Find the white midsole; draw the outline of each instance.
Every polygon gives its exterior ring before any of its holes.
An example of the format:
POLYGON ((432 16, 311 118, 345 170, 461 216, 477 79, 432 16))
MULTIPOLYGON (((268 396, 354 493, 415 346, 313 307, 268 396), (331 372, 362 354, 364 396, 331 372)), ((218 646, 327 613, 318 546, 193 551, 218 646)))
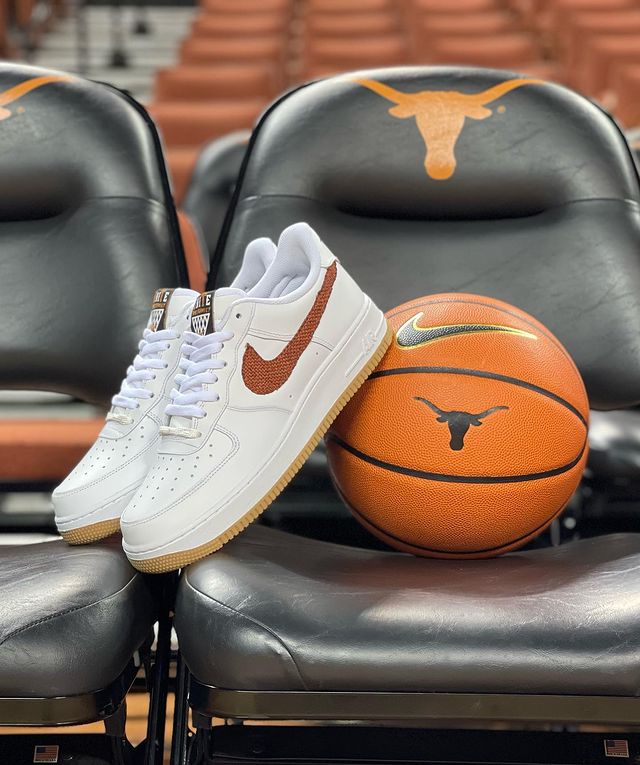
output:
POLYGON ((377 351, 386 336, 387 324, 383 313, 365 296, 363 307, 341 344, 335 348, 330 357, 309 382, 270 456, 253 477, 236 493, 209 515, 198 519, 198 523, 184 530, 178 538, 147 549, 130 549, 124 542, 123 547, 131 560, 143 560, 193 549, 216 539, 237 523, 276 486, 324 421, 336 403, 377 351))

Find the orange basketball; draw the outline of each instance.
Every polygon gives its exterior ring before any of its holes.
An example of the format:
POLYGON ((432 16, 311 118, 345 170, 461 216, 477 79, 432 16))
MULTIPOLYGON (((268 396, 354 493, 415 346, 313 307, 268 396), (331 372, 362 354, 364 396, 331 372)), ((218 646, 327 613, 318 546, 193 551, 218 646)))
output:
POLYGON ((567 504, 579 483, 587 457, 588 401, 582 378, 565 348, 541 323, 517 308, 491 298, 462 294, 442 294, 411 301, 387 313, 395 338, 381 362, 334 423, 327 439, 329 462, 336 487, 356 517, 367 529, 393 547, 422 556, 465 558, 489 557, 520 547, 544 530, 567 504))

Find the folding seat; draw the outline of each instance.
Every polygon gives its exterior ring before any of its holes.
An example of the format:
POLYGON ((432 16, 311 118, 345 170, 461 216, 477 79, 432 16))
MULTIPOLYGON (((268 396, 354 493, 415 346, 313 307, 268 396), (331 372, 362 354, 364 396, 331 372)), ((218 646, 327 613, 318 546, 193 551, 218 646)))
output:
MULTIPOLYGON (((0 385, 1 389, 55 391, 106 408, 118 387, 147 320, 151 296, 159 285, 188 285, 187 265, 157 134, 144 109, 118 90, 50 70, 4 63, 0 68, 0 89, 3 93, 0 211, 0 308, 3 330, 0 340, 0 385)), ((61 540, 33 545, 0 545, 0 725, 63 725, 104 719, 110 739, 35 739, 51 762, 131 762, 132 753, 124 734, 124 698, 143 661, 148 668, 154 623, 162 612, 150 586, 128 563, 117 539, 93 546, 71 547, 61 540)), ((169 649, 167 620, 163 617, 157 660, 154 683, 154 727, 146 763, 156 762, 162 747, 162 725, 156 712, 164 706, 167 655, 169 649)), ((40 762, 28 738, 0 735, 0 762, 40 762), (27 746, 28 760, 16 754, 19 746, 27 746)))
POLYGON ((182 44, 180 50, 180 61, 185 64, 234 64, 250 62, 265 62, 280 66, 284 65, 284 52, 282 42, 278 39, 259 37, 245 37, 211 41, 204 38, 188 38, 182 44))
MULTIPOLYGON (((640 705, 640 534, 617 534, 480 561, 428 560, 385 550, 371 551, 296 536, 255 524, 217 552, 184 570, 175 607, 182 655, 177 711, 183 728, 187 690, 197 734, 191 762, 208 762, 210 754, 229 762, 330 762, 413 761, 495 763, 538 762, 600 762, 640 751, 637 737, 621 732, 637 725, 640 705), (257 725, 210 727, 213 716, 231 721, 312 720, 311 727, 257 725), (548 732, 548 726, 591 724, 593 733, 548 732), (369 725, 322 726, 334 721, 361 721, 369 725), (503 731, 505 724, 543 732, 503 731), (444 726, 492 730, 428 730, 444 726)), ((274 236, 294 221, 307 220, 384 310, 423 294, 460 291, 500 298, 537 316, 565 345, 580 368, 594 409, 630 408, 640 401, 640 186, 628 146, 614 122, 594 104, 559 85, 522 82, 513 73, 441 67, 360 72, 304 86, 285 96, 264 115, 252 137, 213 264, 210 284, 224 284, 237 267, 243 245, 255 236, 274 236), (424 115, 441 113, 444 90, 461 118, 431 133, 424 115), (447 180, 431 179, 425 168, 425 150, 437 151, 453 170, 447 180), (391 105, 413 103, 424 124, 390 115, 391 105), (490 113, 485 120, 465 119, 467 110, 482 104, 490 113)), ((184 763, 184 735, 179 735, 174 763, 184 763)))
POLYGON ((198 147, 215 138, 237 129, 250 128, 264 106, 264 100, 251 99, 239 101, 191 102, 165 101, 149 104, 148 109, 159 129, 164 142, 171 147, 198 147))
POLYGON ((536 38, 526 33, 512 33, 481 36, 471 35, 440 36, 422 50, 415 51, 417 62, 440 63, 450 63, 498 68, 520 69, 524 66, 541 60, 541 55, 536 38))
POLYGON ((640 124, 640 63, 633 65, 626 65, 615 67, 611 80, 611 86, 615 96, 615 115, 622 124, 629 128, 637 128, 640 124))
POLYGON ((279 14, 267 13, 262 14, 212 13, 204 13, 197 15, 192 24, 192 33, 196 36, 223 37, 283 35, 287 30, 287 18, 279 14))
POLYGON ((598 35, 592 38, 587 38, 585 54, 582 58, 582 65, 573 72, 572 85, 585 94, 596 99, 604 99, 612 85, 611 78, 615 67, 621 65, 640 64, 640 33, 638 34, 610 35, 598 35))
POLYGON ((568 78, 570 82, 576 81, 588 50, 590 42, 597 36, 612 35, 640 34, 640 5, 635 9, 619 11, 604 11, 575 14, 563 30, 559 34, 559 52, 568 70, 568 78))
POLYGON ((426 14, 416 21, 416 27, 412 30, 416 36, 426 40, 430 40, 441 35, 452 36, 459 34, 464 35, 493 35, 520 31, 521 25, 516 16, 500 10, 494 11, 472 13, 461 15, 452 12, 432 13, 426 14))
POLYGON ((395 14, 379 12, 365 13, 353 13, 323 13, 309 14, 305 22, 305 33, 307 37, 314 39, 325 37, 333 38, 340 37, 367 37, 391 34, 399 30, 399 20, 395 14))
POLYGON ((320 73, 362 68, 378 65, 390 66, 407 63, 410 58, 407 42, 401 34, 390 34, 373 37, 353 38, 323 38, 309 41, 304 52, 304 61, 303 76, 316 76, 320 73))
POLYGON ((213 256, 227 209, 230 203, 250 135, 249 131, 238 131, 217 139, 206 146, 199 154, 184 197, 183 209, 197 225, 202 233, 209 259, 213 256))
POLYGON ((356 13, 376 13, 393 11, 394 7, 393 0, 308 0, 307 5, 307 13, 332 13, 339 14, 343 13, 347 14, 356 13))
POLYGON ((201 0, 200 5, 203 10, 221 14, 233 13, 234 14, 254 14, 258 13, 262 14, 266 13, 275 14, 287 14, 291 12, 292 6, 292 0, 201 0))
POLYGON ((258 63, 248 64, 190 65, 179 65, 159 70, 156 74, 153 98, 154 102, 167 101, 184 101, 197 102, 201 101, 262 99, 265 103, 270 100, 277 94, 279 87, 278 77, 274 67, 268 64, 258 63))

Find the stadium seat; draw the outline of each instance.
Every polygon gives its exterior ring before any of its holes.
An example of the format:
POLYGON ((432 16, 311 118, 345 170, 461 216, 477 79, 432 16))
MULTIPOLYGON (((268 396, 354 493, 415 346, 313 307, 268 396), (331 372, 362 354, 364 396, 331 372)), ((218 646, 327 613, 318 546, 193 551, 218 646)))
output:
POLYGON ((333 72, 339 70, 366 68, 377 64, 391 66, 409 62, 409 55, 407 43, 401 35, 381 35, 376 37, 352 38, 322 38, 309 42, 304 53, 303 77, 316 76, 320 71, 333 72))
POLYGON ((509 34, 483 35, 466 35, 442 36, 431 40, 423 47, 415 51, 415 60, 420 63, 456 64, 480 66, 492 68, 508 68, 517 70, 529 64, 540 61, 541 57, 535 38, 526 33, 511 33, 509 34))
MULTIPOLYGON (((188 284, 186 262, 157 133, 142 107, 114 88, 48 70, 4 63, 0 68, 0 90, 6 94, 19 85, 30 84, 17 106, 5 99, 1 130, 4 150, 0 159, 5 186, 0 194, 2 279, 0 285, 3 331, 0 343, 0 385, 3 389, 55 391, 106 408, 126 369, 147 320, 150 300, 158 285, 188 284)), ((104 719, 115 749, 130 757, 124 730, 124 698, 143 661, 147 662, 159 608, 147 582, 128 564, 117 539, 89 547, 71 547, 61 541, 30 545, 0 545, 0 725, 62 725, 104 719)), ((57 453, 70 449, 72 440, 44 422, 42 438, 51 448, 50 466, 42 453, 42 473, 50 478, 61 466, 57 453)), ((159 669, 152 682, 157 704, 164 704, 167 671, 159 669)), ((0 761, 11 762, 11 737, 0 737, 0 761)), ((158 727, 150 744, 156 758, 162 747, 162 730, 158 727)), ((15 460, 16 470, 25 470, 33 454, 15 460)), ((32 433, 23 439, 18 432, 14 448, 34 441, 32 433)), ((165 658, 170 646, 165 639, 161 650, 165 658)))
POLYGON ((237 129, 250 127, 263 109, 263 100, 248 100, 246 101, 194 102, 159 102, 148 105, 149 111, 157 125, 164 141, 171 147, 181 146, 194 147, 202 145, 215 138, 237 129))
MULTIPOLYGON (((261 119, 250 144, 209 282, 226 284, 247 241, 258 235, 274 236, 296 220, 309 221, 371 296, 386 309, 426 293, 460 291, 500 298, 535 315, 565 344, 581 371, 594 409, 629 408, 640 401, 640 265, 640 188, 628 146, 614 122, 596 106, 564 87, 521 80, 512 73, 441 67, 361 72, 304 86, 287 95, 261 119), (441 115, 445 98, 450 119, 431 130, 430 109, 441 115)), ((176 626, 183 658, 191 674, 189 697, 203 760, 211 754, 211 717, 238 719, 401 721, 435 724, 517 721, 521 725, 579 723, 635 725, 640 709, 640 611, 632 605, 640 598, 640 534, 620 534, 481 561, 431 561, 389 551, 373 552, 292 535, 254 525, 212 556, 186 568, 179 586, 176 626)), ((265 726, 234 729, 235 751, 253 759, 243 737, 260 735, 257 761, 275 740, 265 726)), ((525 761, 529 748, 507 755, 510 736, 493 731, 501 762, 525 761)), ((316 727, 296 733, 297 752, 308 752, 316 727)), ((448 762, 460 732, 439 733, 448 762)), ((185 712, 186 691, 176 708, 185 712)), ((357 725, 343 736, 357 736, 357 725)))
POLYGON ((599 99, 606 98, 607 93, 612 87, 612 73, 616 65, 640 64, 640 34, 622 35, 599 35, 586 41, 588 53, 583 57, 582 64, 574 73, 572 84, 585 94, 591 97, 599 99))
POLYGON ((267 64, 255 64, 233 65, 223 64, 219 65, 184 65, 160 69, 156 75, 153 101, 188 101, 192 102, 201 101, 263 99, 265 103, 276 95, 278 88, 278 79, 273 67, 267 64))
POLYGON ((323 13, 309 14, 306 20, 305 35, 312 40, 325 37, 333 38, 338 37, 368 37, 392 34, 399 31, 399 22, 396 15, 388 13, 379 12, 377 13, 323 13))
POLYGON ((180 50, 181 62, 187 64, 199 64, 224 63, 231 64, 251 62, 263 62, 282 65, 284 61, 284 52, 281 40, 261 37, 243 37, 241 38, 229 38, 213 42, 204 38, 191 38, 184 41, 180 50))
POLYGON ((615 67, 611 80, 611 87, 615 95, 615 114, 625 127, 632 128, 637 128, 640 124, 640 62, 635 65, 626 65, 615 67))
POLYGON ((287 22, 286 18, 274 13, 254 14, 222 14, 206 12, 197 16, 192 23, 192 35, 215 38, 226 37, 282 36, 286 33, 287 22))
POLYGON ((238 131, 213 141, 203 149, 198 158, 184 200, 183 209, 197 225, 202 234, 209 260, 213 257, 216 245, 221 232, 226 212, 230 203, 250 135, 249 131, 238 131))

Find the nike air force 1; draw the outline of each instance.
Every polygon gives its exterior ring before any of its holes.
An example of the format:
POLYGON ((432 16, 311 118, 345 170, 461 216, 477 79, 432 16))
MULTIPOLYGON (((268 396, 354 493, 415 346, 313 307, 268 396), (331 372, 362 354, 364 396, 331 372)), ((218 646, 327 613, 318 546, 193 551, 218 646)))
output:
POLYGON ((308 225, 301 222, 283 231, 275 259, 261 280, 249 292, 229 287, 201 294, 193 308, 190 332, 185 333, 181 371, 176 382, 156 462, 124 512, 121 523, 124 549, 135 568, 156 573, 177 569, 219 549, 258 516, 271 503, 306 460, 335 417, 375 367, 392 339, 385 318, 308 225))
POLYGON ((119 531, 121 513, 140 485, 155 459, 160 434, 159 430, 177 369, 183 333, 190 327, 190 314, 198 293, 187 289, 158 289, 155 294, 148 323, 138 347, 138 352, 127 372, 119 393, 114 396, 105 424, 96 441, 74 470, 54 491, 52 497, 58 531, 71 544, 89 543, 119 531))
MULTIPOLYGON (((120 516, 156 460, 161 428, 181 357, 180 351, 184 333, 191 327, 191 312, 199 293, 188 289, 162 289, 156 291, 148 324, 139 345, 138 353, 128 370, 120 391, 112 400, 112 407, 106 417, 106 422, 97 440, 78 465, 53 493, 52 498, 58 531, 71 544, 90 543, 120 530, 120 516)), ((257 239, 247 248, 240 271, 233 284, 236 289, 249 289, 259 281, 275 256, 276 246, 268 239, 257 239)))

